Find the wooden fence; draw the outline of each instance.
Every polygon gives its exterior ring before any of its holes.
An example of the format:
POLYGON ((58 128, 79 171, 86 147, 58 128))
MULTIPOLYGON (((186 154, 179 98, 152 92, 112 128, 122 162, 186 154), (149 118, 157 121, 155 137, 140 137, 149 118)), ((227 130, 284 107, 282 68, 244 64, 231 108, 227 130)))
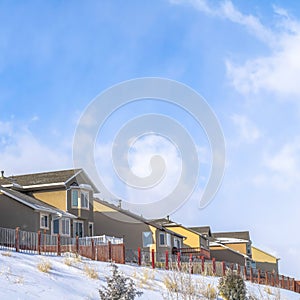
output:
POLYGON ((16 252, 35 253, 41 255, 56 255, 60 256, 62 253, 71 252, 94 260, 103 261, 113 261, 117 263, 125 264, 125 248, 123 243, 116 239, 112 238, 107 238, 103 241, 102 237, 88 237, 80 238, 78 237, 74 238, 58 235, 51 235, 45 234, 40 231, 36 232, 31 232, 23 231, 18 228, 14 229, 0 228, 0 248, 15 250, 16 252))
POLYGON ((256 270, 235 264, 217 261, 213 258, 210 260, 205 259, 204 255, 200 256, 191 253, 188 257, 180 252, 175 255, 170 254, 168 251, 157 253, 154 250, 150 251, 144 251, 140 248, 136 251, 126 250, 126 262, 134 262, 141 266, 150 266, 153 268, 160 268, 168 270, 179 270, 185 272, 189 272, 193 274, 199 274, 211 276, 224 276, 229 268, 230 269, 245 279, 253 283, 262 284, 289 290, 300 293, 300 281, 297 281, 293 278, 276 273, 262 271, 258 269, 256 270))

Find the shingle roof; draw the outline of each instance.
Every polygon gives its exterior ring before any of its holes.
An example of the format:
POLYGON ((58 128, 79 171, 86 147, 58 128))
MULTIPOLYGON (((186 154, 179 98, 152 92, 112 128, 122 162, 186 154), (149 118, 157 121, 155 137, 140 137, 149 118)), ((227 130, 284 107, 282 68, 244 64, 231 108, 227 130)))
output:
POLYGON ((196 227, 188 227, 191 229, 199 233, 204 235, 205 234, 210 237, 211 235, 211 231, 210 226, 200 226, 196 227))
POLYGON ((22 186, 38 185, 43 184, 63 183, 66 182, 76 174, 81 171, 83 170, 81 169, 70 169, 68 170, 53 171, 47 172, 37 173, 20 175, 12 176, 8 177, 0 178, 0 185, 3 185, 15 182, 16 183, 22 186))
POLYGON ((230 238, 237 239, 246 240, 250 241, 250 235, 249 231, 242 231, 238 232, 217 232, 212 234, 214 238, 230 238))
POLYGON ((162 231, 164 231, 172 234, 182 238, 185 238, 185 236, 183 236, 164 227, 158 223, 152 220, 148 220, 144 218, 143 217, 133 213, 131 211, 123 209, 111 203, 105 201, 98 198, 94 198, 94 201, 98 202, 119 212, 120 213, 124 214, 127 216, 132 218, 149 225, 154 227, 162 231))
POLYGON ((0 187, 0 192, 9 197, 24 204, 25 205, 30 207, 35 210, 56 214, 66 217, 72 218, 76 218, 76 216, 58 209, 55 207, 41 201, 31 196, 12 189, 3 187, 0 187))

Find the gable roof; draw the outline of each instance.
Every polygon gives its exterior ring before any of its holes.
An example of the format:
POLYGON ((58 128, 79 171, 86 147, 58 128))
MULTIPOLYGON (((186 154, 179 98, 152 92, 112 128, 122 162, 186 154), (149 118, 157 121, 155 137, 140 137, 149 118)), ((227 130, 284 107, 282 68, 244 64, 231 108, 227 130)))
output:
MULTIPOLYGON (((245 258, 246 259, 253 261, 253 259, 247 255, 231 248, 223 244, 216 242, 211 242, 210 245, 210 247, 212 247, 216 246, 221 247, 229 251, 239 255, 245 258)), ((217 251, 215 250, 210 248, 210 251, 217 251)))
POLYGON ((215 238, 223 238, 234 239, 238 239, 243 240, 250 241, 250 235, 249 231, 242 231, 238 232, 220 232, 212 233, 212 236, 215 238))
POLYGON ((164 227, 158 223, 157 223, 152 220, 148 220, 139 215, 135 214, 128 210, 126 210, 113 204, 106 201, 102 200, 98 198, 94 198, 94 202, 95 201, 116 211, 129 217, 130 218, 132 218, 138 221, 154 227, 162 231, 164 231, 171 234, 181 238, 185 238, 187 237, 183 236, 164 227))
POLYGON ((210 226, 199 226, 197 227, 188 227, 191 229, 201 234, 206 235, 209 237, 211 237, 212 236, 210 226))
POLYGON ((261 250, 261 249, 254 246, 251 246, 253 250, 254 249, 260 252, 261 252, 266 255, 271 257, 277 260, 279 260, 281 259, 265 251, 261 250))
POLYGON ((203 237, 201 238, 208 239, 203 234, 197 231, 190 227, 186 227, 183 225, 179 223, 177 223, 173 221, 168 218, 161 218, 163 219, 159 219, 153 220, 153 221, 165 227, 171 228, 174 227, 180 227, 185 230, 193 233, 197 235, 203 237))
POLYGON ((0 185, 6 187, 10 187, 20 189, 27 189, 40 187, 57 186, 64 186, 73 179, 77 176, 82 176, 86 178, 91 184, 95 192, 99 192, 93 183, 83 169, 70 169, 66 170, 52 171, 46 172, 36 173, 20 175, 16 175, 8 177, 0 177, 0 185))
POLYGON ((56 214, 60 216, 71 218, 77 218, 77 217, 71 214, 58 209, 55 207, 41 201, 33 197, 15 190, 11 189, 10 188, 0 187, 0 192, 9 197, 37 211, 49 213, 54 214, 56 214))

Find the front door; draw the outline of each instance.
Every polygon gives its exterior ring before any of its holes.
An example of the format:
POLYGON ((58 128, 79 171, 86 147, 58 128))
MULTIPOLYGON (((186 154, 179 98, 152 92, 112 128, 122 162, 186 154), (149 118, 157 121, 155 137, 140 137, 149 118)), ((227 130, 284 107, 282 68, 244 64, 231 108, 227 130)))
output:
POLYGON ((74 237, 76 236, 83 237, 84 233, 83 226, 83 221, 74 221, 73 232, 74 237))

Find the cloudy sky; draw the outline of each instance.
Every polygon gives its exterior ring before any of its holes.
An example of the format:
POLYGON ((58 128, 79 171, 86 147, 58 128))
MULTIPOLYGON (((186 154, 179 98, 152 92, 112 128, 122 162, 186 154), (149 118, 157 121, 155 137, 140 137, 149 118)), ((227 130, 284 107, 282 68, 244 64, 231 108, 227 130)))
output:
MULTIPOLYGON (((95 147, 95 158, 105 184, 121 198, 131 201, 138 197, 130 189, 122 187, 111 165, 111 144, 121 125, 128 120, 146 113, 164 114, 174 118, 188 130, 195 142, 200 164, 198 184, 190 199, 170 217, 187 225, 210 225, 213 231, 238 230, 250 230, 254 244, 280 257, 281 272, 300 278, 300 203, 300 84, 300 4, 296 1, 251 1, 159 0, 157 1, 89 1, 85 3, 78 1, 52 1, 0 2, 0 168, 8 175, 30 172, 69 168, 73 166, 72 154, 73 136, 80 117, 87 105, 102 91, 122 81, 145 76, 169 78, 186 84, 203 96, 215 113, 222 127, 226 143, 226 170, 221 187, 214 200, 205 209, 199 210, 199 201, 208 178, 211 161, 209 143, 201 126, 177 107, 152 100, 141 101, 119 109, 107 121, 100 130, 95 147)), ((180 162, 180 151, 161 136, 150 135, 136 140, 129 152, 129 163, 133 172, 139 176, 148 176, 151 153, 164 156, 168 171, 160 188, 155 189, 149 198, 160 197, 179 180, 177 176, 184 164, 180 162)))

